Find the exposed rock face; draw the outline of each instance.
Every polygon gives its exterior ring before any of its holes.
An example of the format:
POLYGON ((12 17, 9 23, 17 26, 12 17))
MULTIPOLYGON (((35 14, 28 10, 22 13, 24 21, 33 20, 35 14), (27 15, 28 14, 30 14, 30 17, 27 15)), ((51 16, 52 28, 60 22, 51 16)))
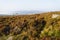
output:
POLYGON ((60 16, 60 15, 56 14, 54 14, 53 13, 52 18, 56 18, 56 17, 60 16))
POLYGON ((13 40, 13 36, 11 36, 6 40, 13 40))
POLYGON ((15 35, 16 35, 20 34, 21 30, 21 29, 16 26, 13 30, 14 34, 15 35))

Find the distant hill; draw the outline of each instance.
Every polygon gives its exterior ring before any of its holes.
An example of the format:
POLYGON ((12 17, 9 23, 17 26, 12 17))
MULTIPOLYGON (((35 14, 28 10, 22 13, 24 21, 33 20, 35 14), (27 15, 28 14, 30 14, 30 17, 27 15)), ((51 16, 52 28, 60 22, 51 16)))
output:
POLYGON ((14 15, 28 15, 40 13, 43 11, 33 10, 27 10, 29 11, 26 10, 24 11, 15 11, 11 13, 14 15))
POLYGON ((44 11, 32 10, 25 10, 21 11, 16 11, 4 12, 0 12, 0 15, 28 15, 35 14, 43 12, 44 11))

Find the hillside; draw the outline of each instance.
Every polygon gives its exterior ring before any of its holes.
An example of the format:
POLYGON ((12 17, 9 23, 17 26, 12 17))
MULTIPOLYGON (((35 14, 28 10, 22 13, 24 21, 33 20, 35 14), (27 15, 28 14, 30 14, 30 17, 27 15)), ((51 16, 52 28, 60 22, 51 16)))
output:
POLYGON ((5 16, 0 16, 0 40, 60 40, 60 12, 48 12, 44 13, 41 14, 39 13, 40 14, 28 15, 19 15, 5 16))

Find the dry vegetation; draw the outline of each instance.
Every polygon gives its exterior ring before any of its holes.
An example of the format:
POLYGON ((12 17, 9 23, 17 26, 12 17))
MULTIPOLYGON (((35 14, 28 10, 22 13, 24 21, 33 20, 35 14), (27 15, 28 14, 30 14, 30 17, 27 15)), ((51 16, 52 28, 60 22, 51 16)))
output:
POLYGON ((20 15, 6 16, 0 16, 0 40, 60 40, 60 16, 56 17, 57 18, 52 18, 53 13, 54 14, 56 14, 60 15, 60 12, 49 12, 47 13, 40 14, 30 15, 20 15))

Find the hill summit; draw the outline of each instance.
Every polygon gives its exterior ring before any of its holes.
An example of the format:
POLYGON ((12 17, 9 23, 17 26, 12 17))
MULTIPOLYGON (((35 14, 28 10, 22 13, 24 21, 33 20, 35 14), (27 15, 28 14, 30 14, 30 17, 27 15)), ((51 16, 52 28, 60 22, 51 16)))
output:
POLYGON ((40 15, 40 13, 32 15, 19 15, 5 16, 0 16, 0 40, 49 40, 53 39, 54 40, 58 40, 59 39, 60 40, 59 36, 60 38, 60 12, 47 12, 45 13, 41 13, 40 15))

